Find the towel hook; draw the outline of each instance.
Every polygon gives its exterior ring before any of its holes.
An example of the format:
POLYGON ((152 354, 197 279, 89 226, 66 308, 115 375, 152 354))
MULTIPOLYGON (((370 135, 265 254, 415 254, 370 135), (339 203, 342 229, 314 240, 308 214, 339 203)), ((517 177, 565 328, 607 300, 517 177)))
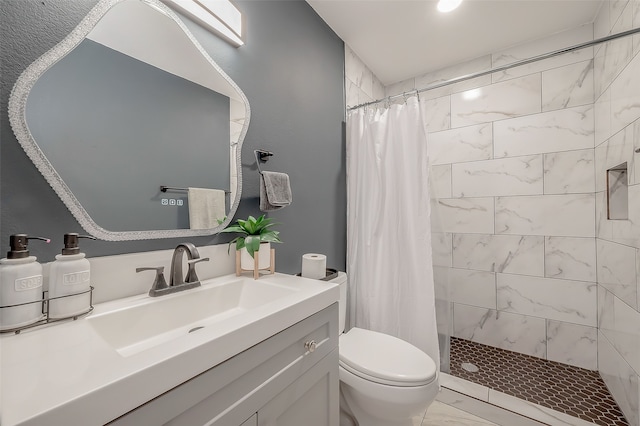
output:
POLYGON ((254 150, 254 154, 256 158, 256 162, 259 173, 262 174, 262 171, 260 167, 260 162, 264 163, 264 162, 268 161, 269 157, 273 156, 274 155, 271 151, 259 150, 254 150))

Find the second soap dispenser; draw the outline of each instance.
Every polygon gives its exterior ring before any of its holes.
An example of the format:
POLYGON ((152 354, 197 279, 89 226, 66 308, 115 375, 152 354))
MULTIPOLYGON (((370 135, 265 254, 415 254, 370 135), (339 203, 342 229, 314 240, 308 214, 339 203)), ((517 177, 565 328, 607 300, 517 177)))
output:
POLYGON ((86 238, 95 239, 94 237, 81 235, 74 233, 64 234, 64 247, 61 254, 56 255, 56 260, 52 263, 49 275, 48 308, 49 319, 59 319, 71 317, 87 313, 91 307, 90 284, 90 263, 80 251, 78 243, 79 238, 86 238))

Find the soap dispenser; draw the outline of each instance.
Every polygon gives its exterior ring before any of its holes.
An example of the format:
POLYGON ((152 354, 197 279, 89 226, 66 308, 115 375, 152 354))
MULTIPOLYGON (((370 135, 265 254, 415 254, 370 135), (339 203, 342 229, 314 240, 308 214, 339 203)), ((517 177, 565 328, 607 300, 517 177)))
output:
POLYGON ((90 262, 85 258, 85 254, 81 252, 77 241, 81 238, 95 239, 94 237, 82 235, 75 233, 66 233, 64 237, 64 247, 61 254, 56 255, 56 260, 52 262, 49 274, 48 310, 49 318, 54 319, 59 319, 71 317, 87 313, 90 308, 90 262))
POLYGON ((40 237, 31 237, 25 234, 10 235, 10 250, 5 258, 0 259, 0 330, 8 330, 29 325, 43 319, 43 282, 42 267, 35 256, 30 256, 27 246, 30 239, 42 240, 48 243, 51 240, 40 237))

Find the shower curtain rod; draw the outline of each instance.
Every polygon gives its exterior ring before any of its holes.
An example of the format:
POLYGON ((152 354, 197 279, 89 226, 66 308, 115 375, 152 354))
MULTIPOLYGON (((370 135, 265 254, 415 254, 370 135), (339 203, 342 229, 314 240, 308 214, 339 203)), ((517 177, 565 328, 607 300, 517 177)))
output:
POLYGON ((349 111, 390 100, 439 88, 460 82, 502 71, 546 59, 592 46, 620 38, 640 33, 640 28, 629 30, 614 34, 566 48, 561 49, 515 62, 492 69, 478 72, 454 78, 419 89, 414 89, 410 91, 354 106, 347 109, 349 111))

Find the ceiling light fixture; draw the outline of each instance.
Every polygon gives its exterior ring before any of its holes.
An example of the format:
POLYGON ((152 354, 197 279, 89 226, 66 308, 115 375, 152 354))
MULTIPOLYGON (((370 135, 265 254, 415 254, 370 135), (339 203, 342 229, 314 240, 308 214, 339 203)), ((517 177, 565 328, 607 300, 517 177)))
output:
POLYGON ((211 31, 233 45, 238 47, 244 44, 242 38, 242 20, 241 15, 237 8, 228 0, 161 0, 166 4, 181 13, 194 20, 205 28, 211 31))
POLYGON ((462 0, 440 0, 437 5, 437 10, 443 13, 445 13, 450 12, 457 8, 462 2, 462 0))

